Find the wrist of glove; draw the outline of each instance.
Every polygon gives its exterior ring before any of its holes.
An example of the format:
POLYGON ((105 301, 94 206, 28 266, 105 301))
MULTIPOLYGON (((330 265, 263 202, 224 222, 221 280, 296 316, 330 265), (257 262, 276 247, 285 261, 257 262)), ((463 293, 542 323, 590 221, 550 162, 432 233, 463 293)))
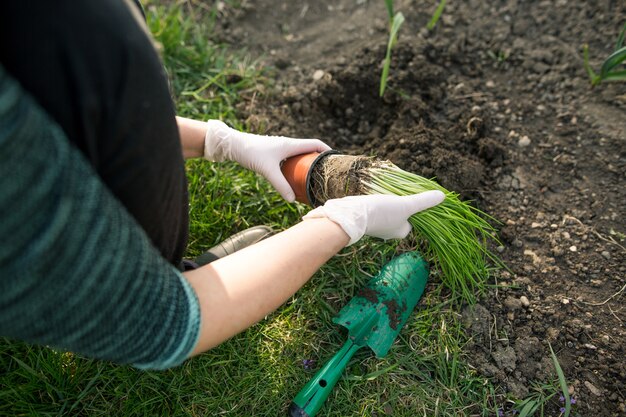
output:
POLYGON ((264 176, 282 196, 286 200, 290 202, 295 201, 295 195, 280 169, 280 165, 283 160, 292 156, 312 152, 323 152, 331 148, 318 139, 297 139, 279 136, 267 136, 251 134, 238 131, 229 127, 224 123, 218 120, 208 120, 204 146, 204 159, 217 162, 226 161, 235 161, 244 167, 264 176))
POLYGON ((306 214, 302 219, 318 218, 325 217, 338 224, 346 233, 350 237, 349 246, 355 243, 365 235, 386 239, 404 238, 413 230, 407 219, 412 215, 441 203, 445 198, 445 193, 434 190, 408 196, 380 195, 353 196, 329 200, 322 206, 315 209, 306 214))

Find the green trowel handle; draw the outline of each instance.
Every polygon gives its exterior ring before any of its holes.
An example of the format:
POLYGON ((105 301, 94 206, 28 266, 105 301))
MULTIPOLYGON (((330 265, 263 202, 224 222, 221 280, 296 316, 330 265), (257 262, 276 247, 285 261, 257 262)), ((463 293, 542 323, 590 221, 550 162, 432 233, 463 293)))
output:
POLYGON ((322 369, 320 369, 304 388, 296 396, 289 409, 289 416, 294 417, 311 417, 315 416, 332 390, 352 356, 361 346, 354 344, 352 340, 348 340, 343 346, 322 369))

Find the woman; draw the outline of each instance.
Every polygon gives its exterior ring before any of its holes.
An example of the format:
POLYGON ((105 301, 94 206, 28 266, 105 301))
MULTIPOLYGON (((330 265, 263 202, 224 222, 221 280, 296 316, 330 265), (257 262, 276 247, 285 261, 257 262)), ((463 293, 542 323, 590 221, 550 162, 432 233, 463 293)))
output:
POLYGON ((203 157, 212 161, 233 160, 266 177, 288 202, 295 196, 280 171, 281 160, 296 154, 329 149, 322 141, 259 136, 238 132, 217 121, 204 122, 175 117, 164 73, 137 6, 126 0, 103 0, 91 2, 27 0, 0 5, 0 335, 67 349, 91 357, 133 364, 142 369, 165 369, 221 343, 275 310, 307 281, 322 264, 347 245, 356 242, 365 234, 383 238, 400 238, 409 234, 408 216, 442 202, 444 195, 435 191, 407 197, 385 196, 363 196, 332 200, 304 216, 302 223, 199 268, 182 271, 181 262, 187 239, 187 196, 183 157, 203 157))

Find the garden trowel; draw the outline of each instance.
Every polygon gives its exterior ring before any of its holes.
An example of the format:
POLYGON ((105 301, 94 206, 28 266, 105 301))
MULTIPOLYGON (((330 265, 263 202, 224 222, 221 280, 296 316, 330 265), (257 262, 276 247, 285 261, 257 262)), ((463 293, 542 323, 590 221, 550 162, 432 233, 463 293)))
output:
POLYGON ((289 409, 289 416, 294 417, 312 417, 317 414, 351 358, 359 348, 369 346, 379 359, 385 356, 423 293, 428 275, 427 264, 416 252, 409 252, 396 257, 386 264, 376 276, 346 304, 332 321, 348 328, 348 340, 341 348, 297 395, 289 409))

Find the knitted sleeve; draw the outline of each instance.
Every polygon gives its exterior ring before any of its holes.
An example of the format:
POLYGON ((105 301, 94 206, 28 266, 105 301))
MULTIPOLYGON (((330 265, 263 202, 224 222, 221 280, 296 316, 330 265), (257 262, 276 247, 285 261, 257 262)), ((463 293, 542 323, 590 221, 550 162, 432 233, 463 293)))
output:
POLYGON ((196 343, 199 332, 199 306, 195 293, 181 274, 158 253, 142 230, 102 183, 78 150, 69 143, 60 129, 0 66, 0 335, 71 351, 90 357, 131 364, 144 369, 162 369, 179 364, 189 355, 196 343))

